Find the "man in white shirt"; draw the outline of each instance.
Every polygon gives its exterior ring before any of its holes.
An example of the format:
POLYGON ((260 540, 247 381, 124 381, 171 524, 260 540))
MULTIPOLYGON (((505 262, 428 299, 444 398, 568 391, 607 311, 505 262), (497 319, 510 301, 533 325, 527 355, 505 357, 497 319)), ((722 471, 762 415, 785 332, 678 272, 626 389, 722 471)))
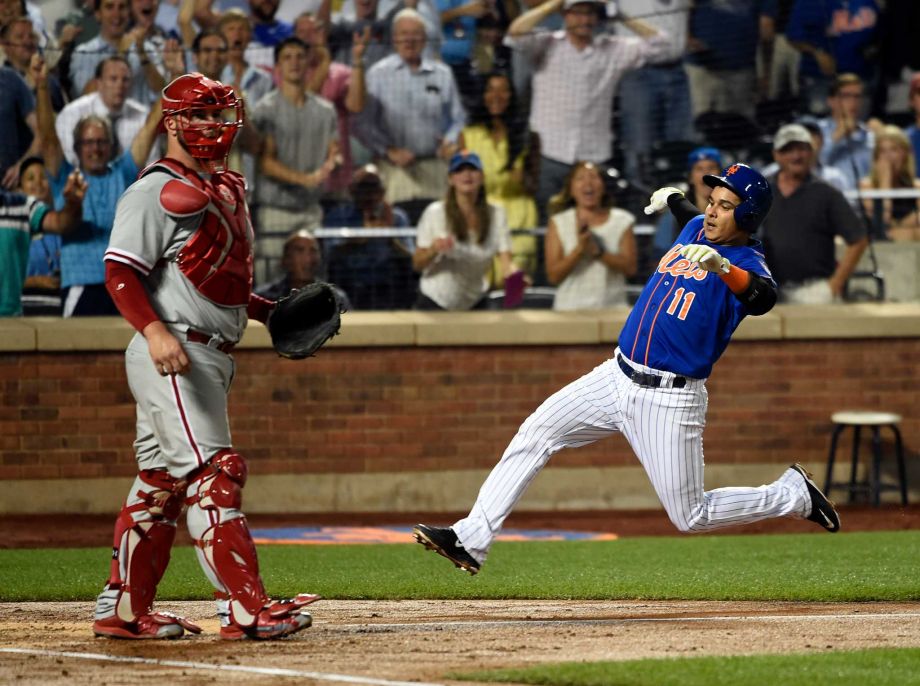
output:
POLYGON ((531 128, 540 135, 543 149, 537 199, 541 216, 545 221, 546 201, 561 188, 566 176, 576 161, 606 162, 612 157, 613 135, 610 125, 613 100, 619 82, 624 74, 666 54, 670 47, 670 37, 637 19, 630 19, 621 14, 619 18, 636 36, 595 35, 595 29, 605 14, 605 4, 597 0, 548 0, 512 21, 505 42, 515 50, 523 52, 535 68, 532 86, 531 128), (564 31, 533 31, 543 20, 557 11, 562 11, 565 25, 564 31))
POLYGON ((67 160, 76 167, 79 163, 74 147, 74 129, 78 122, 88 115, 92 114, 107 118, 111 123, 119 148, 113 151, 114 157, 131 148, 132 142, 139 131, 143 128, 149 108, 128 97, 132 80, 131 70, 125 58, 117 56, 109 56, 99 63, 97 73, 98 91, 79 97, 64 107, 58 115, 55 125, 56 132, 67 160))

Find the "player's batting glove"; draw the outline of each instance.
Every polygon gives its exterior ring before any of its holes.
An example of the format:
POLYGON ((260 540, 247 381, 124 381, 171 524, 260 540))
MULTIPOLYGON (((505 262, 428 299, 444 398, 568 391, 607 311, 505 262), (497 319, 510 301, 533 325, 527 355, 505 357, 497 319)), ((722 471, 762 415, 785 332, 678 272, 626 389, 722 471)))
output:
POLYGON ((667 202, 669 197, 673 194, 679 194, 682 198, 684 195, 683 191, 675 187, 664 187, 657 190, 651 195, 649 203, 644 209, 645 215, 652 215, 667 208, 667 202))
POLYGON ((683 247, 680 252, 682 256, 694 263, 696 263, 704 270, 715 273, 722 273, 726 274, 730 271, 731 265, 728 259, 723 257, 712 247, 700 244, 690 244, 683 247))

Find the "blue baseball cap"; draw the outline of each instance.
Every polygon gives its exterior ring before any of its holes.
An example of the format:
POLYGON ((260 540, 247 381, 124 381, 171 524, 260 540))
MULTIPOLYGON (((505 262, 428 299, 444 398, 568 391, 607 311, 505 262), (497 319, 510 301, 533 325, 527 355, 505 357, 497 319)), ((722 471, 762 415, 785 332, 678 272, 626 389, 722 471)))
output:
POLYGON ((465 166, 471 167, 479 171, 483 171, 483 166, 480 157, 475 153, 463 150, 456 153, 451 157, 448 170, 451 174, 456 172, 465 166))
POLYGON ((710 160, 715 162, 720 169, 722 166, 721 156, 719 150, 713 147, 698 147, 689 153, 687 163, 687 168, 689 172, 697 162, 704 160, 710 160))

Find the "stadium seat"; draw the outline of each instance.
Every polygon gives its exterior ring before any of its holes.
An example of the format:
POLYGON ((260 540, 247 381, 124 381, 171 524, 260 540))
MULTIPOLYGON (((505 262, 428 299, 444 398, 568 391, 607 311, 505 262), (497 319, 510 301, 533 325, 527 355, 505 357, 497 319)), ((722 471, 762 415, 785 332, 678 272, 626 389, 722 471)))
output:
POLYGON ((874 506, 880 505, 880 495, 882 491, 893 490, 900 491, 901 505, 908 505, 908 487, 901 435, 898 426, 902 416, 893 413, 870 411, 839 411, 832 415, 831 420, 834 426, 828 458, 824 492, 829 496, 832 489, 842 489, 848 492, 848 502, 853 503, 857 494, 866 494, 874 506), (849 427, 853 429, 853 438, 851 458, 850 478, 848 482, 834 482, 832 478, 838 440, 842 432, 849 427), (882 445, 880 431, 882 427, 888 427, 893 433, 895 440, 895 456, 898 475, 898 483, 881 483, 882 445), (872 460, 870 469, 865 479, 858 480, 859 455, 861 431, 864 426, 872 430, 872 460))

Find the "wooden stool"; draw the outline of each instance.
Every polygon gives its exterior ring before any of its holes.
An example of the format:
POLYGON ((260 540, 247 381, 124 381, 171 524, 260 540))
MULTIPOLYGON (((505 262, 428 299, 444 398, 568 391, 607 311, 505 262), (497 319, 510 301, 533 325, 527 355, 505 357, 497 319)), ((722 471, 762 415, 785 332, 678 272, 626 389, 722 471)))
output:
POLYGON ((900 490, 901 501, 904 506, 908 504, 906 472, 901 435, 897 425, 901 422, 901 416, 893 413, 868 411, 841 411, 833 414, 831 418, 834 425, 829 452, 824 490, 828 496, 832 488, 841 488, 848 491, 848 503, 854 503, 856 493, 868 493, 874 506, 880 505, 880 493, 884 490, 900 490), (899 484, 882 484, 880 480, 880 472, 882 457, 880 431, 881 427, 888 427, 895 435, 895 449, 899 478, 899 484), (853 427, 852 459, 849 482, 832 482, 832 474, 839 435, 848 427, 853 427), (862 427, 869 427, 872 431, 872 464, 870 472, 866 480, 857 482, 857 474, 859 458, 860 435, 862 427))

